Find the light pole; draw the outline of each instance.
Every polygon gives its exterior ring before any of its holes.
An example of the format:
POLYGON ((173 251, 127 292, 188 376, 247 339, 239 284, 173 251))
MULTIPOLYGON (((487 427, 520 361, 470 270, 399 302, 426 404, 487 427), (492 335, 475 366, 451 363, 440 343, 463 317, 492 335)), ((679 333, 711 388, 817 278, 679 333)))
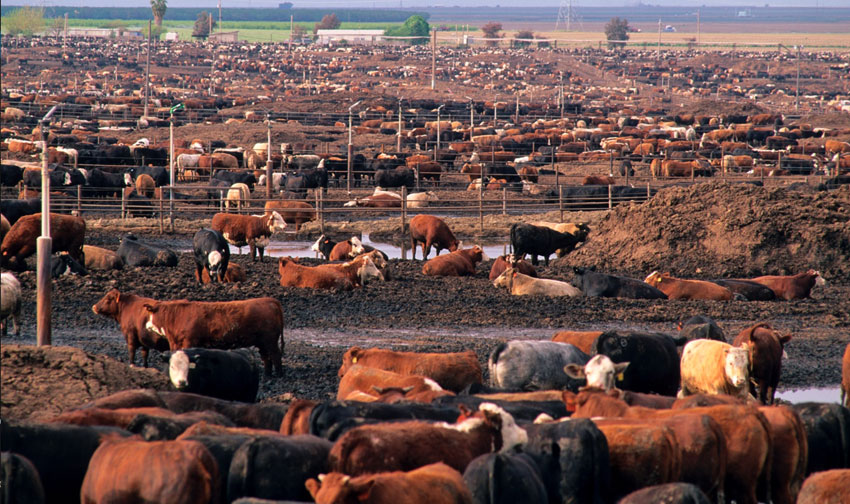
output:
POLYGON ((170 162, 169 203, 170 225, 171 231, 174 232, 174 217, 173 213, 174 209, 174 205, 173 194, 175 181, 174 172, 175 168, 174 149, 173 123, 174 113, 184 109, 185 108, 182 103, 178 103, 170 108, 169 124, 170 144, 169 158, 170 162))
POLYGON ((347 158, 347 190, 350 197, 351 191, 351 183, 353 167, 353 152, 352 133, 353 109, 363 101, 359 100, 349 107, 348 135, 347 158))
POLYGON ((404 98, 399 97, 398 102, 398 125, 397 140, 396 151, 401 153, 402 130, 403 126, 402 117, 402 102, 404 98))
POLYGON ((803 47, 802 45, 798 46, 794 46, 797 51, 796 66, 796 79, 795 102, 795 111, 799 111, 799 91, 800 69, 800 54, 803 47))
POLYGON ((470 139, 471 141, 473 126, 474 128, 474 99, 468 96, 465 96, 466 99, 469 100, 470 116, 470 139))
POLYGON ((50 265, 52 250, 52 239, 50 233, 50 183, 48 173, 48 125, 58 106, 53 106, 39 123, 43 143, 42 152, 41 235, 37 240, 37 346, 50 345, 52 328, 51 319, 52 305, 51 301, 52 289, 50 265))
POLYGON ((271 151, 272 147, 271 140, 271 125, 270 112, 267 111, 267 150, 266 175, 266 194, 267 200, 272 199, 272 162, 271 151))
POLYGON ((434 160, 437 161, 438 152, 440 148, 440 142, 441 124, 440 120, 442 115, 440 114, 441 110, 445 105, 444 103, 437 108, 437 131, 436 146, 434 156, 434 160))

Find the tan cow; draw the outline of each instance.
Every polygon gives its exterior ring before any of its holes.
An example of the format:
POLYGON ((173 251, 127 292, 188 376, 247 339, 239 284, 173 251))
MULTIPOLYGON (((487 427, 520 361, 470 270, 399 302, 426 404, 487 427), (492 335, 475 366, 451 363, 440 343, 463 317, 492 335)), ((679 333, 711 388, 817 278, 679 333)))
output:
POLYGON ((677 397, 681 398, 698 393, 709 394, 725 394, 748 399, 749 395, 749 343, 744 343, 739 347, 735 347, 723 342, 712 340, 698 339, 687 343, 683 350, 681 360, 681 389, 677 397))
POLYGON ((567 282, 549 279, 534 278, 520 273, 513 268, 508 268, 492 283, 496 287, 506 287, 511 295, 541 295, 553 297, 565 296, 574 297, 582 295, 581 291, 567 282))
POLYGON ((352 366, 357 365, 381 369, 405 375, 416 375, 431 378, 444 388, 458 392, 473 383, 482 383, 482 371, 478 360, 474 352, 470 351, 455 353, 436 353, 402 352, 376 348, 364 349, 356 346, 349 349, 343 356, 343 362, 338 372, 339 377, 343 377, 352 366))

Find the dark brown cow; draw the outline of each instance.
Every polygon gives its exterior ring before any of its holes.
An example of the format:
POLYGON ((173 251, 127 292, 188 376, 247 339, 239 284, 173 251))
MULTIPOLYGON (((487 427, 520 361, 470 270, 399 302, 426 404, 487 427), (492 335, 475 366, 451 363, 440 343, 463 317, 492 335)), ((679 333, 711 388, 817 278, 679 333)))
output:
MULTIPOLYGON (((806 470, 808 459, 808 444, 804 425, 798 413, 785 406, 772 406, 770 407, 760 407, 759 411, 764 415, 770 425, 770 437, 773 448, 773 455, 770 484, 770 499, 777 504, 794 504, 806 474, 806 470)), ((767 499, 761 496, 766 501, 767 499)))
POLYGON ((377 368, 405 375, 415 375, 427 377, 437 382, 441 387, 455 392, 459 392, 469 385, 475 383, 482 383, 482 372, 480 364, 474 352, 470 351, 455 353, 435 353, 401 352, 376 348, 364 349, 354 346, 344 353, 342 364, 338 372, 338 376, 343 377, 354 364, 358 365, 377 368))
POLYGON ((532 183, 537 183, 539 179, 539 174, 538 169, 532 166, 525 165, 518 169, 518 174, 522 180, 532 183))
MULTIPOLYGON (((37 239, 41 234, 41 213, 23 216, 11 227, 4 237, 0 249, 0 266, 19 271, 26 268, 25 259, 36 252, 36 245, 37 239)), ((66 215, 50 213, 50 232, 52 240, 52 253, 65 251, 80 264, 85 264, 83 244, 85 238, 86 224, 83 218, 66 215)))
POLYGON ((213 217, 211 225, 212 229, 221 233, 228 242, 238 247, 249 245, 252 260, 256 260, 255 251, 259 251, 259 258, 262 263, 264 250, 268 246, 270 235, 285 229, 286 223, 279 213, 274 211, 261 217, 249 215, 242 215, 222 213, 216 213, 213 217))
POLYGON ((437 256, 427 261, 423 266, 422 273, 427 276, 456 276, 475 275, 475 268, 477 264, 483 260, 488 259, 481 248, 477 245, 469 249, 452 251, 449 255, 437 256))
POLYGON ((604 175, 589 175, 584 178, 581 185, 613 185, 616 183, 613 177, 608 176, 604 175))
POLYGON ((114 251, 99 247, 87 245, 83 245, 83 249, 85 256, 85 268, 91 270, 110 270, 123 268, 123 261, 119 255, 114 251))
POLYGON ((489 280, 492 282, 502 274, 507 268, 512 267, 520 273, 536 278, 538 277, 536 270, 530 263, 523 259, 514 262, 512 255, 501 255, 495 259, 489 274, 489 280))
POLYGON ((86 504, 117 502, 177 502, 189 504, 205 504, 219 501, 221 490, 218 486, 219 472, 215 459, 203 444, 193 441, 168 441, 152 442, 110 439, 103 442, 92 456, 81 488, 80 501, 86 504))
POLYGON ((669 273, 660 273, 656 271, 646 277, 645 283, 657 288, 666 294, 669 299, 693 299, 716 300, 731 300, 733 296, 731 291, 727 288, 714 283, 700 280, 681 279, 670 276, 669 273))
POLYGON ((313 410, 319 403, 316 401, 305 399, 296 399, 290 403, 286 413, 281 423, 279 431, 285 435, 310 434, 310 416, 313 410))
MULTIPOLYGON (((243 268, 239 265, 231 262, 232 263, 228 263, 227 269, 222 279, 222 283, 233 283, 242 282, 247 280, 247 276, 243 268)), ((210 276, 208 270, 204 268, 199 279, 199 277, 196 269, 195 274, 195 279, 201 283, 206 284, 211 282, 210 276)))
POLYGON ((417 215, 411 219, 409 226, 413 259, 415 258, 417 242, 422 244, 423 260, 429 255, 432 246, 436 248, 437 256, 443 248, 453 252, 458 249, 459 242, 444 221, 436 217, 429 215, 417 215))
POLYGON ((157 301, 143 304, 148 313, 145 326, 148 330, 168 339, 170 351, 195 347, 227 349, 257 346, 267 375, 271 374, 273 365, 278 376, 282 376, 283 318, 283 308, 278 300, 268 297, 237 301, 205 302, 183 300, 169 301, 157 301))
POLYGON ((155 302, 152 298, 143 297, 130 293, 122 293, 116 289, 111 289, 102 299, 92 307, 92 311, 96 314, 111 318, 118 322, 127 344, 130 364, 134 366, 136 349, 141 347, 144 368, 148 366, 148 355, 149 349, 156 349, 160 351, 169 351, 169 344, 167 339, 156 333, 150 332, 145 327, 147 320, 147 311, 144 307, 145 304, 155 302))
POLYGON ((280 285, 286 287, 293 287, 319 289, 342 290, 351 290, 354 286, 349 278, 339 271, 332 269, 322 269, 301 265, 291 258, 285 258, 281 257, 279 263, 280 285))
POLYGON ((773 290, 778 298, 788 300, 809 298, 812 289, 815 285, 822 286, 826 284, 818 271, 811 269, 806 272, 788 276, 763 276, 750 279, 752 281, 764 285, 773 290))
POLYGON ((782 356, 784 352, 784 345, 791 340, 791 334, 782 334, 766 323, 759 323, 740 332, 733 342, 733 346, 741 346, 745 343, 749 343, 748 347, 750 354, 749 360, 750 364, 751 394, 756 397, 755 388, 751 381, 755 381, 758 387, 758 398, 762 404, 773 405, 775 393, 780 377, 782 356))
POLYGON ((273 211, 277 211, 283 218, 286 223, 295 225, 295 231, 298 232, 303 223, 316 219, 316 213, 314 208, 308 202, 293 200, 268 200, 265 205, 265 211, 268 215, 273 211))

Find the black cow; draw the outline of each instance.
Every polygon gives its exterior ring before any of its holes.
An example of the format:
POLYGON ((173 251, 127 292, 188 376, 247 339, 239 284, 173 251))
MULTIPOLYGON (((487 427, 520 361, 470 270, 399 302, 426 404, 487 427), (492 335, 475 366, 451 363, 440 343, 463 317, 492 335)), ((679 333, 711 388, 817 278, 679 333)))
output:
MULTIPOLYGON (((51 188, 65 186, 70 186, 72 182, 71 174, 66 169, 57 167, 55 164, 48 172, 48 177, 51 188)), ((28 170, 23 173, 23 181, 26 186, 32 188, 40 188, 42 183, 42 176, 40 170, 28 170)))
POLYGON ((3 163, 5 164, 0 165, 0 185, 5 186, 14 186, 22 180, 24 169, 16 165, 3 163))
POLYGON ((626 176, 628 173, 628 176, 634 176, 635 172, 633 168, 630 160, 625 159, 620 162, 619 172, 620 176, 626 176))
POLYGON ((615 363, 630 362, 623 375, 623 379, 616 384, 620 389, 646 393, 655 393, 668 396, 676 395, 680 381, 679 356, 677 350, 677 341, 667 334, 644 332, 614 330, 605 332, 596 339, 591 348, 591 354, 605 354, 615 363))
MULTIPOLYGON (((96 160, 93 164, 106 165, 134 165, 134 158, 129 146, 123 145, 106 145, 97 148, 94 155, 96 160)), ((78 162, 82 164, 82 160, 78 158, 78 162)))
POLYGON ((90 427, 56 424, 15 424, 5 420, 0 425, 0 444, 3 450, 19 454, 30 460, 44 482, 48 482, 44 489, 46 502, 57 503, 79 503, 81 486, 91 457, 100 444, 102 436, 114 433, 123 436, 130 436, 128 431, 111 427, 90 427))
POLYGON ((229 400, 245 402, 255 402, 259 386, 259 368, 247 349, 238 349, 233 351, 201 348, 190 348, 175 352, 171 355, 169 363, 169 375, 172 383, 177 390, 229 400))
POLYGON ((840 468, 850 468, 850 410, 838 404, 806 402, 790 405, 801 417, 807 437, 809 454, 806 474, 840 468))
POLYGON ((549 264, 549 256, 560 249, 559 257, 570 253, 579 242, 578 238, 569 233, 560 233, 549 228, 519 223, 514 223, 510 229, 510 239, 514 257, 522 260, 526 254, 531 255, 531 261, 533 265, 538 266, 538 255, 543 255, 547 267, 549 264))
POLYGON ((702 315, 696 315, 679 324, 679 339, 684 338, 688 341, 696 339, 708 339, 726 342, 725 336, 721 328, 717 325, 715 321, 709 317, 702 315))
POLYGON ((605 436, 590 419, 575 419, 565 422, 522 425, 528 436, 528 441, 524 449, 537 463, 550 497, 550 502, 601 504, 609 501, 609 488, 611 476, 608 446, 605 436))
POLYGON ((79 263, 66 252, 52 255, 50 265, 52 278, 56 279, 62 276, 71 274, 75 275, 84 276, 88 274, 84 266, 79 263))
POLYGON ((416 403, 402 404, 395 404, 329 401, 318 404, 312 411, 309 419, 310 433, 333 441, 345 431, 338 428, 338 424, 349 423, 353 419, 355 424, 362 424, 369 420, 389 421, 394 420, 424 420, 448 422, 452 423, 456 421, 460 413, 458 407, 416 403))
POLYGON ((184 437, 183 440, 200 442, 208 449, 216 461, 219 468, 219 482, 218 487, 222 489, 226 489, 228 476, 227 470, 230 466, 234 455, 239 448, 252 437, 234 434, 227 435, 196 435, 184 437))
POLYGON ((154 207, 151 199, 132 190, 128 190, 126 208, 130 216, 135 217, 142 217, 151 218, 154 214, 154 207))
POLYGON ((247 185, 252 192, 257 182, 257 180, 253 173, 247 172, 237 172, 220 169, 215 172, 213 178, 227 182, 230 185, 237 183, 243 183, 247 185))
POLYGON ((194 411, 213 411, 225 416, 238 426, 261 429, 278 430, 287 410, 287 405, 271 403, 261 404, 251 404, 224 400, 192 393, 176 392, 159 392, 158 395, 168 409, 176 413, 184 413, 194 411))
POLYGON ((295 173, 295 177, 299 177, 303 178, 305 187, 308 189, 322 188, 326 192, 328 185, 328 170, 323 167, 316 167, 318 168, 303 169, 299 170, 295 173))
POLYGON ((715 279, 710 281, 727 288, 735 294, 739 294, 749 301, 768 301, 776 299, 775 291, 761 284, 754 282, 745 280, 725 279, 715 279))
POLYGON ((544 503, 550 501, 536 462, 531 457, 525 454, 503 453, 490 453, 478 457, 472 460, 466 468, 463 474, 464 483, 471 493, 474 501, 479 503, 506 504, 512 504, 521 502, 538 503, 544 503))
POLYGON ((106 172, 98 168, 95 168, 89 171, 88 184, 86 191, 87 196, 102 197, 110 196, 113 197, 120 197, 124 187, 133 186, 133 181, 128 174, 119 174, 106 172))
POLYGON ((189 412, 174 416, 166 417, 144 414, 136 414, 127 425, 127 431, 140 436, 146 441, 162 441, 175 439, 191 426, 201 421, 211 424, 227 427, 235 427, 234 423, 225 416, 216 412, 205 411, 201 412, 189 412))
POLYGON ((132 157, 134 165, 145 166, 149 165, 154 166, 164 166, 168 165, 168 150, 164 148, 137 147, 132 150, 132 157))
POLYGON ((328 456, 333 444, 327 440, 308 435, 282 437, 258 437, 244 443, 233 455, 227 481, 227 503, 244 496, 276 500, 310 501, 311 497, 304 484, 308 478, 317 478, 319 474, 328 472, 328 456), (281 472, 280 467, 286 467, 287 471, 281 472))
POLYGON ((130 235, 125 236, 116 252, 122 259, 125 265, 132 267, 157 266, 166 266, 173 267, 177 266, 178 258, 174 252, 166 248, 161 248, 140 242, 135 235, 130 235))
POLYGON ((168 171, 165 167, 159 166, 135 166, 126 170, 130 175, 134 181, 139 175, 146 174, 153 178, 156 187, 169 185, 170 179, 168 171))
POLYGON ((204 269, 206 269, 212 282, 221 282, 227 269, 230 258, 230 252, 229 245, 220 232, 210 229, 205 228, 196 232, 193 238, 193 248, 196 267, 196 276, 199 282, 202 283, 202 274, 204 269))
POLYGON ((636 299, 667 299, 667 295, 658 289, 640 280, 628 277, 615 276, 596 272, 594 267, 588 268, 574 267, 574 275, 571 284, 581 290, 586 296, 599 297, 618 297, 636 299))
MULTIPOLYGON (((459 395, 457 396, 444 396, 434 399, 433 404, 443 406, 451 406, 459 408, 460 404, 471 410, 477 410, 481 404, 486 402, 496 404, 507 412, 518 421, 533 422, 542 412, 554 418, 561 418, 569 415, 563 401, 509 401, 486 399, 472 395, 459 395)), ((508 392, 512 391, 495 389, 493 393, 508 392)))
POLYGON ((639 504, 669 502, 670 503, 674 502, 678 504, 710 504, 712 502, 698 486, 690 483, 677 482, 675 483, 669 483, 642 488, 627 495, 617 502, 620 504, 639 504))
POLYGON ((385 188, 393 188, 405 186, 409 188, 413 187, 415 183, 415 176, 413 170, 405 166, 400 166, 390 169, 380 169, 375 171, 375 184, 380 187, 385 188))
POLYGON ((26 457, 5 451, 0 456, 0 479, 3 485, 3 502, 11 503, 13 502, 39 504, 45 503, 45 492, 38 472, 32 463, 26 457))
MULTIPOLYGON (((497 163, 494 165, 489 163, 485 168, 486 174, 494 178, 503 179, 510 185, 517 185, 521 184, 521 179, 516 170, 515 167, 501 163, 497 163)), ((484 154, 483 158, 486 158, 486 154, 484 154)))
POLYGON ((29 198, 21 200, 16 200, 7 198, 0 201, 0 211, 7 219, 11 225, 14 225, 21 217, 41 212, 41 200, 39 196, 38 198, 29 198))

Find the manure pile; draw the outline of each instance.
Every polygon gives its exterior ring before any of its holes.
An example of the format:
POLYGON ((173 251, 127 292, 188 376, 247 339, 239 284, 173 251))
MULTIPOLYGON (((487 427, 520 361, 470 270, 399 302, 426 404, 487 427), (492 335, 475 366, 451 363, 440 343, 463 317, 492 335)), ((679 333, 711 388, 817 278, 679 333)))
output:
POLYGON ((748 185, 716 182, 663 190, 646 203, 618 206, 591 232, 586 243, 573 253, 557 262, 562 271, 574 266, 595 266, 601 271, 646 274, 654 270, 668 271, 675 275, 705 277, 730 277, 772 274, 793 274, 812 268, 818 270, 829 280, 847 281, 850 276, 850 186, 828 192, 814 192, 809 189, 765 188, 748 185))

